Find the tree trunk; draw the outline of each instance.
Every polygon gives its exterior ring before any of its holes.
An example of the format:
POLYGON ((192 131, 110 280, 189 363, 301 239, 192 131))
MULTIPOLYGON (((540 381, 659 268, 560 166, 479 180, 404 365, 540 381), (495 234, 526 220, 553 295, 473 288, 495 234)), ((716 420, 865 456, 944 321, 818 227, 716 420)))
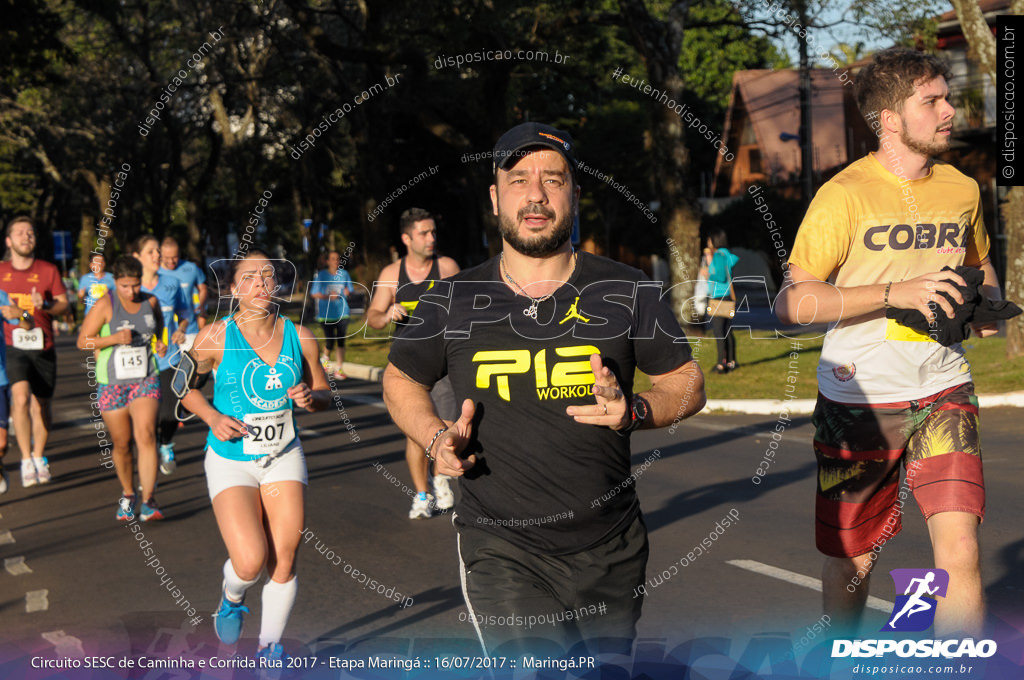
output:
POLYGON ((202 217, 202 200, 204 193, 199 195, 191 193, 186 201, 186 214, 187 242, 182 250, 187 259, 196 264, 201 268, 205 269, 205 241, 201 227, 202 217))
POLYGON ((986 22, 979 4, 976 0, 951 0, 969 47, 969 55, 976 59, 982 71, 989 74, 995 85, 996 55, 996 48, 995 39, 986 22))
POLYGON ((87 202, 83 207, 81 214, 81 227, 79 235, 79 241, 81 249, 79 268, 80 274, 88 270, 91 259, 89 253, 94 250, 102 253, 106 256, 108 269, 112 259, 109 246, 114 240, 114 226, 116 222, 116 217, 107 225, 102 223, 104 207, 108 204, 112 188, 110 178, 98 176, 90 170, 80 170, 79 174, 91 188, 97 202, 95 213, 90 210, 87 202), (103 243, 98 242, 96 238, 104 238, 103 243))
MULTIPOLYGON (((1007 246, 1005 294, 1006 299, 1017 301, 1024 300, 1024 281, 1021 276, 1024 271, 1024 187, 1017 186, 1012 188, 1008 194, 1007 203, 1003 205, 1002 212, 1007 234, 1007 246)), ((1007 340, 1007 358, 1012 359, 1024 355, 1024 315, 1020 315, 1006 322, 1007 340)))
MULTIPOLYGON (((1024 187, 1012 187, 1007 196, 1007 203, 1003 206, 1002 211, 1007 239, 1007 251, 1004 293, 1007 299, 1020 301, 1024 295, 1024 187)), ((996 85, 996 46, 994 37, 982 14, 979 4, 974 0, 952 0, 965 37, 968 42, 971 55, 977 59, 983 71, 987 73, 996 85)), ((1024 355, 1024 314, 1008 321, 1006 326, 1007 334, 1007 358, 1012 359, 1024 355)), ((1013 0, 1010 9, 1012 14, 1024 14, 1024 2, 1013 0)))
MULTIPOLYGON (((700 244, 699 240, 700 214, 687 187, 686 178, 689 174, 690 154, 685 142, 683 121, 673 110, 654 100, 656 108, 651 142, 655 163, 655 186, 663 207, 664 233, 678 249, 673 253, 671 268, 672 276, 671 305, 681 323, 690 324, 695 319, 692 305, 693 291, 699 265, 700 244)), ((678 48, 671 51, 672 57, 667 54, 661 63, 647 65, 652 87, 667 92, 670 100, 681 102, 683 95, 683 81, 678 69, 678 48)))
MULTIPOLYGON (((664 233, 676 248, 671 259, 672 284, 671 303, 680 321, 688 326, 693 320, 692 299, 700 252, 699 236, 700 216, 693 198, 687 188, 690 158, 684 135, 683 121, 675 111, 659 101, 651 99, 653 126, 650 143, 654 160, 654 183, 662 208, 661 213, 664 233)), ((620 0, 620 6, 634 43, 644 62, 650 86, 666 93, 668 98, 678 104, 683 101, 683 81, 678 64, 682 43, 684 23, 690 2, 675 2, 670 9, 664 22, 651 17, 642 0, 620 0)))
POLYGON ((79 237, 80 253, 78 270, 80 275, 84 275, 89 269, 91 257, 90 253, 93 249, 95 232, 95 226, 96 220, 84 205, 80 215, 80 228, 79 237))

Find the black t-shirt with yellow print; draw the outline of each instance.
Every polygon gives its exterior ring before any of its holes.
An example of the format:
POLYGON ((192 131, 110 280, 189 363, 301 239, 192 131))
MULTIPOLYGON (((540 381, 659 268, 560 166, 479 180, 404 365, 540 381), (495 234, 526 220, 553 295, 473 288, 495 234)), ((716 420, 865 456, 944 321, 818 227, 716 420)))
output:
POLYGON ((473 440, 467 451, 477 454, 478 462, 461 481, 462 498, 457 508, 456 524, 486 529, 526 550, 552 555, 573 553, 593 547, 623 531, 640 511, 632 481, 621 488, 630 474, 629 439, 605 427, 578 424, 564 411, 570 405, 595 404, 589 356, 598 352, 629 396, 636 367, 652 376, 669 372, 690 360, 690 349, 669 305, 662 302, 662 288, 637 269, 581 251, 573 275, 552 297, 539 304, 536 320, 523 314, 532 302, 502 283, 498 257, 444 280, 423 296, 408 329, 393 345, 388 360, 412 379, 429 386, 449 374, 458 404, 468 397, 477 403, 473 440), (622 489, 607 500, 599 500, 614 489, 622 489))

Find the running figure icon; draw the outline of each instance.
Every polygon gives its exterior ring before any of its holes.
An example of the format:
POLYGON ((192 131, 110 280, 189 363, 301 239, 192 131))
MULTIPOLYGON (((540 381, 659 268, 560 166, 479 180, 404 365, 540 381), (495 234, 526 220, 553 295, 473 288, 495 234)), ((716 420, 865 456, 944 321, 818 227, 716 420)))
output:
POLYGON ((928 611, 934 608, 935 600, 929 601, 923 599, 923 595, 935 595, 940 588, 939 584, 930 589, 929 585, 934 581, 935 573, 930 570, 924 577, 911 579, 904 594, 910 596, 901 610, 889 621, 888 626, 893 629, 896 621, 906 613, 907 618, 916 613, 928 611), (911 595, 911 590, 915 587, 918 583, 916 592, 911 595))

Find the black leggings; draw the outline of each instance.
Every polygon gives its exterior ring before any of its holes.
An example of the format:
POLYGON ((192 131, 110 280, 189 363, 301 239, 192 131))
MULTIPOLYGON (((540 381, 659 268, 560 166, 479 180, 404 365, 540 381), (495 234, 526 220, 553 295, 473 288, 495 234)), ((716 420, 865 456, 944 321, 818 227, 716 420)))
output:
POLYGON ((161 401, 158 419, 158 435, 159 445, 166 445, 171 443, 174 435, 180 425, 175 415, 175 407, 178 400, 171 388, 172 379, 175 371, 175 367, 170 367, 160 372, 161 401))
POLYGON ((718 356, 718 363, 736 362, 736 357, 735 338, 732 332, 732 319, 724 317, 711 317, 711 328, 716 340, 718 356))

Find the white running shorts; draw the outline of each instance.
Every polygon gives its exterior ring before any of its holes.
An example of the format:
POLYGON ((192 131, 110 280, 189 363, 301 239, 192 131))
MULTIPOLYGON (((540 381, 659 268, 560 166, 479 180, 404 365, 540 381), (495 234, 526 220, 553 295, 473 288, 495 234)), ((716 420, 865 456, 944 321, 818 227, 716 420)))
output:
POLYGON ((257 488, 262 485, 284 481, 297 481, 308 486, 308 477, 306 464, 301 444, 296 437, 295 444, 275 458, 267 467, 261 467, 256 461, 240 461, 228 459, 217 454, 211 448, 207 448, 204 465, 210 499, 214 498, 225 489, 239 486, 257 488))

